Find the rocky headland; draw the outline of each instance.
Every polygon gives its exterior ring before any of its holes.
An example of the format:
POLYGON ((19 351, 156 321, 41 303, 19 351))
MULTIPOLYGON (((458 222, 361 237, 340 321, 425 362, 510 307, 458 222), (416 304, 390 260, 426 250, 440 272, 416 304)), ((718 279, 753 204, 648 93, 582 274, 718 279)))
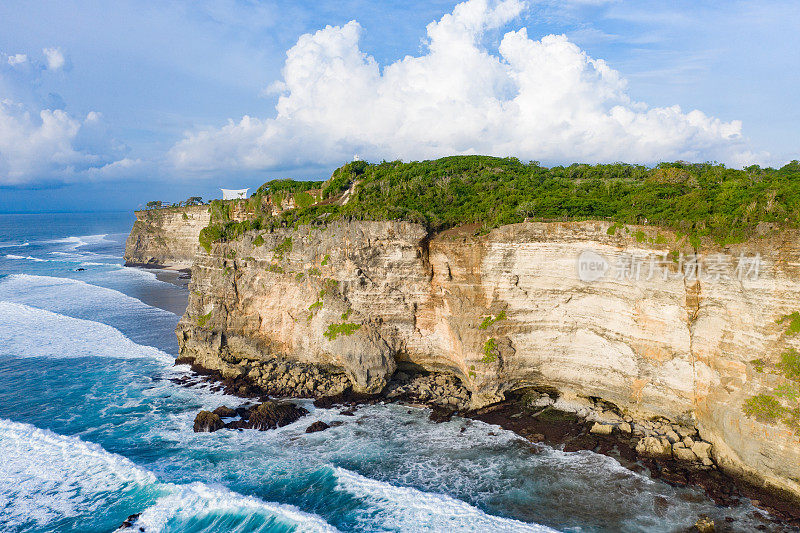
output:
MULTIPOLYGON (((678 233, 654 225, 624 225, 605 220, 570 222, 526 222, 504 225, 487 232, 470 225, 435 233, 414 222, 337 219, 329 222, 243 231, 237 238, 197 245, 210 207, 202 205, 183 216, 180 210, 140 212, 128 241, 127 262, 192 266, 189 305, 177 328, 181 360, 236 394, 248 397, 313 397, 324 406, 388 400, 431 406, 433 417, 446 418, 455 413, 499 424, 528 438, 574 449, 594 449, 646 467, 667 481, 703 484, 722 504, 746 494, 789 521, 800 516, 800 421, 791 355, 800 347, 800 242, 794 232, 767 227, 752 239, 724 246, 707 239, 691 242, 678 233), (581 257, 600 261, 604 274, 592 280, 579 270, 581 257)), ((219 425, 211 416, 204 423, 219 425)))

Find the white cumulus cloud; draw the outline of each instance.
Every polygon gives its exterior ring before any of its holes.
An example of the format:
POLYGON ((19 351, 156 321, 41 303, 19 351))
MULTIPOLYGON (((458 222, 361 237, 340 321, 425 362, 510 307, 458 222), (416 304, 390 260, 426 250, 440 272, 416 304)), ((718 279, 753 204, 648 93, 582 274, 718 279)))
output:
POLYGON ((74 118, 62 110, 43 109, 36 115, 31 113, 22 105, 7 99, 0 99, 0 186, 22 186, 41 182, 68 181, 86 176, 97 176, 100 169, 108 168, 114 162, 114 158, 104 154, 107 148, 96 141, 96 130, 100 129, 100 114, 91 111, 84 119, 74 118))
POLYGON ((526 6, 520 0, 469 0, 427 27, 427 51, 419 56, 407 56, 383 68, 358 46, 362 28, 356 21, 303 35, 287 53, 282 79, 270 88, 281 92, 273 119, 247 116, 220 127, 190 132, 169 151, 175 165, 187 170, 264 169, 319 163, 334 164, 349 160, 355 152, 368 159, 423 159, 455 154, 489 154, 550 162, 597 161, 654 162, 664 160, 718 160, 738 166, 762 158, 748 152, 739 121, 725 122, 696 110, 685 112, 679 107, 650 107, 629 97, 623 77, 602 60, 592 58, 561 34, 532 39, 524 28, 505 33, 495 54, 481 43, 486 31, 504 27, 518 16, 526 6))
POLYGON ((27 54, 15 54, 8 56, 7 61, 9 65, 14 66, 27 62, 27 54))
POLYGON ((62 51, 58 48, 52 47, 54 48, 44 48, 43 53, 45 56, 46 61, 48 70, 58 70, 65 66, 65 58, 62 51))

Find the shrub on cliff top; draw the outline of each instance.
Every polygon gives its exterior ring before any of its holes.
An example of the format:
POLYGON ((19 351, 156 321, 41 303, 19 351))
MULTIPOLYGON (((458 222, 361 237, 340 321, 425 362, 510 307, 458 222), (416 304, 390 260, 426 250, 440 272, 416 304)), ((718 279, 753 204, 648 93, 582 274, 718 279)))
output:
POLYGON ((800 226, 800 169, 791 164, 779 169, 750 167, 746 170, 735 170, 716 164, 663 163, 654 168, 638 165, 617 164, 544 167, 535 162, 523 163, 517 159, 480 156, 454 156, 431 161, 404 163, 398 161, 369 165, 362 161, 349 163, 334 172, 322 189, 326 198, 338 195, 356 181, 358 186, 345 206, 316 205, 286 213, 283 222, 288 225, 316 219, 342 217, 371 220, 400 219, 418 222, 435 231, 475 222, 485 228, 522 221, 531 216, 541 220, 611 219, 620 224, 657 224, 681 231, 697 245, 701 236, 710 236, 721 242, 741 240, 749 236, 761 222, 800 226))
POLYGON ((294 195, 294 200, 296 207, 300 208, 304 208, 309 206, 313 204, 315 200, 313 196, 307 192, 299 192, 294 195))
POLYGON ((355 179, 362 175, 369 166, 367 162, 363 161, 354 161, 345 165, 334 171, 330 179, 324 185, 322 190, 323 194, 323 198, 329 198, 340 194, 347 190, 355 179))
MULTIPOLYGON (((433 232, 467 224, 475 224, 485 230, 531 218, 544 221, 610 219, 616 223, 611 233, 625 224, 654 223, 683 233, 695 247, 700 245, 700 237, 710 237, 721 243, 740 241, 750 237, 760 223, 800 227, 800 164, 792 163, 779 169, 752 167, 742 170, 729 169, 719 164, 662 163, 654 168, 619 163, 594 165, 577 164, 547 168, 535 162, 524 163, 517 159, 482 156, 453 156, 430 161, 404 163, 399 161, 371 164, 361 161, 351 162, 336 170, 322 188, 324 198, 335 198, 357 183, 347 204, 317 203, 284 212, 274 217, 254 212, 253 217, 261 229, 291 227, 301 224, 324 224, 339 218, 362 220, 406 220, 420 223, 433 232)), ((318 183, 296 182, 273 182, 264 185, 266 191, 297 194, 302 187, 319 187, 318 183)), ((229 222, 221 208, 214 221, 229 222)))
POLYGON ((204 249, 210 254, 212 243, 220 240, 223 234, 221 226, 212 224, 202 229, 199 235, 199 242, 204 249))
POLYGON ((298 193, 307 191, 313 189, 321 188, 322 182, 316 181, 298 181, 290 179, 282 179, 278 180, 272 180, 265 183, 254 193, 263 195, 270 194, 275 194, 280 192, 289 193, 298 193))

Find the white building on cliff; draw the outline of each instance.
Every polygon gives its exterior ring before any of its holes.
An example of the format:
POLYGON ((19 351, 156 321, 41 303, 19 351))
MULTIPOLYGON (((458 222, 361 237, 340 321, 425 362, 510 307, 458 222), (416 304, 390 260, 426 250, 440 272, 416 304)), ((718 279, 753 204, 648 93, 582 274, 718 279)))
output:
POLYGON ((223 194, 223 200, 228 200, 243 199, 247 198, 247 194, 249 190, 249 188, 235 190, 222 188, 221 190, 223 194))

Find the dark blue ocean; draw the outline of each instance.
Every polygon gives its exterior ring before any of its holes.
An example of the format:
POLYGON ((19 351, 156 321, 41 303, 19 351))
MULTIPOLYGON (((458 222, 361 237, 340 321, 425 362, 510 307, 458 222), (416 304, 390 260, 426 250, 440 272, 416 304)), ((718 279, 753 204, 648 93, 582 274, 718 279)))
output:
POLYGON ((744 531, 752 526, 744 516, 754 510, 749 506, 731 511, 716 508, 699 490, 674 488, 622 467, 614 459, 589 452, 568 453, 530 443, 497 427, 458 419, 438 425, 429 421, 425 410, 393 405, 362 407, 353 418, 303 402, 312 414, 291 425, 269 432, 223 430, 212 434, 193 434, 192 423, 197 410, 238 405, 242 400, 211 391, 207 386, 182 387, 170 380, 190 373, 186 366, 173 366, 177 345, 173 331, 187 299, 187 288, 158 280, 154 272, 122 267, 123 244, 134 219, 131 213, 0 215, 0 531, 114 531, 129 514, 142 513, 132 531, 198 532, 203 531, 550 531, 678 531, 691 525, 702 512, 719 520, 733 514, 744 531), (305 428, 314 420, 345 422, 324 432, 305 434, 305 428))

